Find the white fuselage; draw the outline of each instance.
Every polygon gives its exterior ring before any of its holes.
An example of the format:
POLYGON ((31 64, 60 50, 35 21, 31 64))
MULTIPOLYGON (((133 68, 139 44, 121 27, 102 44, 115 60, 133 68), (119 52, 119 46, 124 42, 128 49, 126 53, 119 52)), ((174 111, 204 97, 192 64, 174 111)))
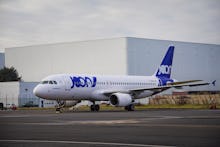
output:
MULTIPOLYGON (((159 79, 154 76, 104 76, 90 75, 61 74, 57 75, 53 75, 49 76, 42 80, 42 82, 34 89, 34 93, 38 96, 46 99, 53 100, 81 100, 102 101, 109 100, 109 95, 106 93, 113 91, 117 91, 125 93, 129 93, 129 90, 136 89, 148 88, 157 87, 159 84, 159 79)), ((151 91, 143 91, 132 96, 132 98, 135 99, 147 97, 152 95, 154 93, 151 91)))

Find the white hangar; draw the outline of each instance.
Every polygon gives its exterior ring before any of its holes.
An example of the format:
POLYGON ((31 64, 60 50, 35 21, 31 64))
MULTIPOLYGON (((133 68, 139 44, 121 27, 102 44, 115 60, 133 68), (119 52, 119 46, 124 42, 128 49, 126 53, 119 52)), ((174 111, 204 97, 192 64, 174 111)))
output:
MULTIPOLYGON (((110 75, 152 75, 159 66, 169 46, 174 44, 175 48, 172 70, 172 77, 178 80, 184 80, 201 79, 209 82, 217 79, 216 86, 204 86, 191 89, 190 90, 220 90, 220 70, 219 66, 220 60, 220 45, 196 43, 174 41, 146 39, 140 38, 125 37, 123 38, 119 38, 85 41, 64 43, 60 43, 20 47, 6 48, 5 51, 5 56, 1 53, 1 66, 11 67, 11 66, 15 67, 22 78, 23 82, 14 82, 0 83, 0 102, 5 104, 4 106, 9 107, 14 104, 18 106, 31 105, 37 105, 40 107, 50 107, 56 105, 57 102, 40 99, 33 95, 32 91, 35 85, 43 78, 51 74, 68 73, 110 75)), ((146 103, 148 99, 140 101, 146 103)))
MULTIPOLYGON (((178 80, 200 79, 208 81, 217 80, 215 87, 207 86, 203 86, 202 89, 211 90, 220 90, 220 70, 219 66, 220 60, 220 45, 196 43, 173 41, 126 37, 121 38, 106 39, 85 41, 39 45, 21 47, 5 48, 5 64, 7 67, 14 66, 22 77, 25 82, 38 82, 43 78, 51 74, 66 73, 76 73, 110 75, 152 75, 159 65, 165 53, 170 45, 175 45, 175 50, 172 71, 172 77, 178 80)), ((198 87, 193 89, 198 90, 198 87)))

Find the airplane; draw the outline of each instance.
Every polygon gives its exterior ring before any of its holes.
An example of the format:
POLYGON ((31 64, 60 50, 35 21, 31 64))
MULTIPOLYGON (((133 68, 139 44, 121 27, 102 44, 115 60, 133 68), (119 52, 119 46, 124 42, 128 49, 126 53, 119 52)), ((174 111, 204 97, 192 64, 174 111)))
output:
POLYGON ((33 93, 38 97, 49 100, 55 100, 59 103, 55 111, 61 111, 62 106, 73 106, 82 101, 80 100, 88 100, 93 103, 90 107, 91 111, 100 111, 100 106, 94 102, 99 101, 109 101, 111 105, 118 107, 125 107, 125 110, 130 111, 134 111, 134 103, 135 99, 139 99, 149 97, 164 91, 171 88, 181 88, 185 86, 197 86, 208 85, 211 83, 197 83, 203 80, 198 80, 178 81, 171 78, 172 62, 173 62, 174 46, 169 46, 169 47, 159 67, 156 71, 152 76, 111 76, 97 75, 75 74, 59 74, 51 75, 45 78, 34 88, 33 93))

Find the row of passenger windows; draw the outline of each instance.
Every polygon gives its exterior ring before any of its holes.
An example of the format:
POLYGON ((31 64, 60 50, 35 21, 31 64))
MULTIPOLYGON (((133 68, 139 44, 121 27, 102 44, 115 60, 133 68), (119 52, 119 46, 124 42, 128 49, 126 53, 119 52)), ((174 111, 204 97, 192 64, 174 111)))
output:
POLYGON ((97 82, 97 84, 102 85, 109 85, 107 84, 112 85, 155 85, 155 83, 130 83, 124 82, 126 83, 122 82, 97 82))
POLYGON ((55 81, 42 81, 41 84, 57 84, 57 82, 55 81))

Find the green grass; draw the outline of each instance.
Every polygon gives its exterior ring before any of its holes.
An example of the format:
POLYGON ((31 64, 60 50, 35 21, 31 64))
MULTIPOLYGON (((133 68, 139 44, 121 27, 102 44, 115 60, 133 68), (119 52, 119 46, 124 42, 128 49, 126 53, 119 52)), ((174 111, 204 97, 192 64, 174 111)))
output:
MULTIPOLYGON (((194 105, 190 104, 180 105, 164 104, 162 105, 145 105, 135 106, 135 110, 139 110, 152 109, 209 109, 210 107, 210 105, 194 105)), ((105 105, 101 105, 100 110, 111 110, 115 111, 120 110, 124 110, 124 108, 122 107, 117 107, 105 105)), ((80 108, 78 109, 80 110, 90 110, 89 106, 84 106, 80 108)), ((220 105, 217 105, 217 109, 220 109, 220 105)))
MULTIPOLYGON (((162 104, 160 105, 149 105, 137 106, 136 109, 209 109, 210 107, 210 105, 195 105, 191 104, 179 105, 166 104, 162 104)), ((220 108, 220 105, 217 105, 217 108, 220 108)))
MULTIPOLYGON (((179 105, 166 104, 162 104, 160 105, 145 105, 135 106, 135 110, 139 110, 154 109, 209 109, 210 107, 210 105, 196 105, 191 104, 179 105)), ((124 107, 116 107, 109 105, 100 105, 100 111, 104 110, 105 111, 117 111, 124 110, 124 107)), ((23 107, 22 108, 18 108, 18 110, 55 110, 55 108, 47 108, 31 107, 29 108, 23 107)), ((82 106, 78 108, 77 107, 76 111, 90 111, 90 107, 88 106, 82 106)), ((220 105, 217 105, 217 109, 220 109, 220 105)), ((65 108, 65 110, 68 110, 68 108, 65 108)))
MULTIPOLYGON (((190 104, 180 105, 164 104, 162 105, 147 105, 135 106, 135 109, 138 110, 153 109, 209 109, 210 107, 210 105, 194 105, 190 104)), ((115 108, 119 109, 120 109, 120 108, 109 106, 103 106, 100 108, 104 109, 111 110, 117 109, 115 108)), ((217 105, 217 109, 220 109, 220 105, 217 105)))

